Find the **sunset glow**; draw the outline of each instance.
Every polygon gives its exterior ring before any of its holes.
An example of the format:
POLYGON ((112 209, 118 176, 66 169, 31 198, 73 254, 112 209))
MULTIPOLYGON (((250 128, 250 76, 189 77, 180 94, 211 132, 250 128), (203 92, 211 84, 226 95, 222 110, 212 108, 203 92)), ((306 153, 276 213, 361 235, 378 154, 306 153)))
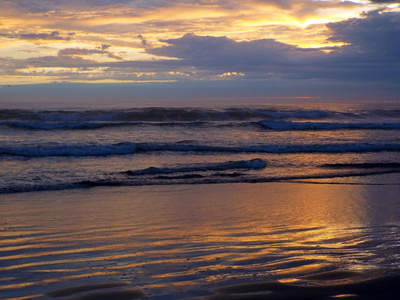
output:
POLYGON ((391 70, 399 61, 399 56, 391 50, 399 43, 399 28, 392 24, 398 24, 400 9, 396 1, 303 1, 293 0, 277 1, 273 0, 231 1, 176 1, 172 0, 156 1, 103 0, 99 1, 82 0, 68 1, 5 1, 0 1, 0 85, 31 84, 61 82, 125 82, 152 81, 157 82, 189 80, 194 81, 210 81, 234 77, 238 80, 326 80, 333 82, 340 79, 370 80, 377 71, 382 74, 377 79, 388 82, 388 78, 399 73, 391 70), (385 39, 386 43, 371 43, 375 36, 385 39), (373 64, 378 70, 360 69, 361 65, 367 67, 373 64))

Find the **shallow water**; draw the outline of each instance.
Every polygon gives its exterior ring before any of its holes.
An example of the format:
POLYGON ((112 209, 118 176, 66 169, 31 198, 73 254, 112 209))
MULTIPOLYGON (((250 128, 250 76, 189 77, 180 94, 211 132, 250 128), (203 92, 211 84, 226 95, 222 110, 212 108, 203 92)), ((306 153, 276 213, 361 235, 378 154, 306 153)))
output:
MULTIPOLYGON (((263 183, 251 184, 234 184, 115 187, 100 187, 89 189, 38 192, 0 195, 1 238, 0 243, 0 299, 56 299, 62 296, 83 299, 94 299, 99 295, 113 295, 118 299, 131 299, 145 295, 151 299, 182 299, 216 295, 217 299, 229 299, 229 290, 217 290, 223 287, 246 283, 277 282, 306 287, 318 285, 343 284, 397 274, 400 266, 400 187, 396 185, 330 185, 295 183, 263 183)), ((303 299, 299 298, 285 298, 278 295, 276 299, 303 299)), ((257 288, 250 285, 250 291, 255 292, 257 288)), ((271 286, 263 289, 268 295, 271 286)), ((292 287, 285 288, 292 292, 292 287)))

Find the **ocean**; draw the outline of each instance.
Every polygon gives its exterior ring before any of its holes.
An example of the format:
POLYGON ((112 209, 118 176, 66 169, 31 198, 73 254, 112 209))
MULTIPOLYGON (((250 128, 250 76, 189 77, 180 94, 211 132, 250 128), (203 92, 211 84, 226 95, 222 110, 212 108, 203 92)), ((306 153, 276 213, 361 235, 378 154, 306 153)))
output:
POLYGON ((162 105, 104 104, 15 104, 0 108, 0 298, 10 300, 169 299, 215 300, 220 299, 351 299, 366 300, 397 299, 400 291, 400 103, 292 103, 235 105, 223 104, 166 106, 162 105))
POLYGON ((400 167, 400 106, 395 104, 381 104, 359 103, 334 105, 312 104, 264 105, 204 107, 142 107, 98 108, 88 107, 32 109, 0 109, 0 193, 6 193, 83 188, 98 186, 129 186, 191 184, 241 182, 299 181, 329 183, 376 184, 400 184, 398 174, 400 167))

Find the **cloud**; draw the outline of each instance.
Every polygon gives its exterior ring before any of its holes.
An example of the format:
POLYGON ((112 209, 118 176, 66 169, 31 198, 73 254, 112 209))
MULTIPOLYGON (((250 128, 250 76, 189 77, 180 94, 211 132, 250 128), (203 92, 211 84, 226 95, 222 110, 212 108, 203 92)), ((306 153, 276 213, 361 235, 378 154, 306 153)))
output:
POLYGON ((272 39, 264 39, 252 41, 245 41, 239 42, 226 37, 199 36, 192 33, 188 33, 180 38, 174 39, 160 40, 168 45, 158 48, 148 49, 147 52, 154 55, 160 56, 177 58, 191 65, 202 68, 238 68, 243 71, 247 69, 253 69, 261 66, 281 64, 297 64, 302 61, 306 61, 313 56, 318 56, 324 53, 318 50, 304 51, 294 46, 282 43, 272 39))
MULTIPOLYGON (((27 40, 68 40, 74 35, 58 33, 72 31, 79 32, 74 49, 70 42, 62 50, 55 49, 41 52, 42 56, 28 59, 3 59, 2 63, 11 74, 25 68, 50 68, 53 75, 57 74, 57 68, 71 68, 92 69, 92 74, 61 71, 63 78, 73 80, 81 78, 120 80, 151 80, 218 80, 225 79, 248 80, 287 80, 291 82, 302 80, 363 81, 387 81, 399 78, 400 46, 400 13, 396 11, 375 10, 364 13, 360 17, 326 24, 326 29, 321 23, 317 33, 314 27, 292 29, 288 24, 258 24, 278 8, 279 13, 284 12, 289 18, 290 24, 294 24, 295 16, 304 16, 315 11, 348 5, 361 5, 335 1, 268 0, 230 1, 220 0, 164 1, 140 1, 82 0, 68 1, 60 0, 48 5, 61 5, 65 8, 58 19, 51 16, 50 21, 59 26, 46 26, 59 30, 19 34, 15 36, 27 40), (322 40, 329 35, 325 42, 336 43, 348 43, 344 46, 331 46, 324 49, 299 47, 285 42, 283 37, 300 32, 313 38, 323 30, 325 34, 318 38, 322 40), (248 21, 250 27, 243 27, 243 38, 249 28, 258 35, 240 39, 229 32, 227 24, 237 23, 232 32, 240 28, 243 20, 248 21), (198 8, 211 10, 218 7, 216 17, 194 13, 198 8), (179 16, 185 15, 185 21, 170 13, 176 10, 179 16), (93 11, 89 13, 85 5, 92 5, 93 11), (117 41, 125 43, 123 48, 117 46, 117 41), (66 21, 72 28, 61 27, 66 21), (248 9, 253 5, 264 10, 248 9), (260 19, 251 19, 254 13, 260 19), (274 26, 275 33, 267 31, 274 26), (73 12, 81 9, 79 16, 73 12), (171 14, 170 19, 162 17, 171 14), (100 54, 105 57, 96 60, 100 54), (147 56, 140 55, 143 50, 147 56), (76 22, 71 22, 69 18, 73 18, 76 22)), ((33 1, 36 6, 44 5, 45 1, 33 1)), ((27 46, 24 40, 19 49, 27 46)), ((29 52, 39 48, 28 48, 29 52)), ((63 43, 54 43, 59 47, 63 43)))
POLYGON ((0 76, 5 76, 11 78, 21 78, 23 77, 30 78, 44 76, 50 76, 54 77, 66 75, 66 70, 81 72, 87 69, 94 69, 98 68, 98 63, 92 60, 88 60, 80 57, 68 56, 43 56, 43 57, 24 59, 0 58, 0 76))
POLYGON ((81 56, 92 55, 97 54, 106 55, 110 58, 113 58, 119 60, 123 60, 123 58, 119 56, 118 56, 113 53, 109 51, 103 50, 103 48, 107 49, 111 45, 102 45, 102 50, 95 49, 75 48, 67 48, 60 50, 59 49, 58 55, 61 56, 81 56))
POLYGON ((131 1, 131 3, 134 7, 141 8, 163 7, 171 6, 173 2, 174 1, 162 0, 133 0, 135 1, 131 1))
POLYGON ((110 45, 104 44, 102 45, 101 46, 101 50, 104 51, 110 47, 112 46, 110 45))
POLYGON ((398 0, 369 0, 370 2, 375 3, 397 3, 400 1, 398 0))
POLYGON ((350 44, 341 50, 340 57, 350 57, 356 61, 373 62, 381 63, 385 62, 400 63, 400 13, 396 12, 390 12, 374 11, 367 14, 362 18, 355 18, 340 22, 327 24, 333 35, 328 39, 331 41, 342 41, 350 44))
POLYGON ((65 36, 61 36, 58 31, 53 31, 50 33, 38 33, 20 34, 16 36, 20 39, 31 40, 64 40, 68 41, 76 34, 74 33, 69 33, 65 36))
POLYGON ((139 37, 141 40, 142 45, 146 46, 147 44, 147 40, 143 37, 144 36, 140 34, 136 37, 139 37))
POLYGON ((369 13, 365 13, 362 18, 354 18, 344 21, 326 24, 330 34, 329 41, 348 43, 344 46, 328 48, 332 51, 328 54, 320 49, 305 49, 279 42, 273 39, 263 39, 251 41, 236 41, 227 37, 203 36, 188 34, 176 39, 168 39, 162 40, 166 45, 156 48, 145 50, 150 54, 177 59, 168 63, 177 66, 184 66, 191 67, 209 74, 226 74, 235 72, 245 74, 244 78, 263 79, 275 78, 298 79, 310 79, 353 80, 358 81, 362 80, 395 81, 400 79, 400 51, 400 13, 394 12, 373 11, 369 13))

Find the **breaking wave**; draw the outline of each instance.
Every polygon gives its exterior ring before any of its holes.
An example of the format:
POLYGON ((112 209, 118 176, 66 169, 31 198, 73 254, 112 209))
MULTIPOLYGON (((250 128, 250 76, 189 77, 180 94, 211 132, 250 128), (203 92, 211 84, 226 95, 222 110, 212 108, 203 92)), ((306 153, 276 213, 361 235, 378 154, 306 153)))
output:
POLYGON ((234 169, 261 169, 265 168, 267 164, 264 160, 260 159, 251 159, 253 160, 230 161, 222 163, 208 164, 197 164, 189 166, 182 167, 168 168, 162 168, 152 167, 141 170, 137 170, 133 171, 129 170, 122 173, 132 176, 163 174, 183 173, 190 172, 215 171, 222 171, 234 169))
POLYGON ((100 178, 96 174, 83 180, 66 182, 52 182, 16 184, 0 187, 0 194, 40 191, 76 189, 98 187, 127 186, 171 185, 192 184, 212 184, 235 183, 287 182, 299 182, 320 179, 326 179, 356 177, 363 177, 367 176, 400 173, 400 169, 396 166, 392 167, 387 166, 372 168, 353 168, 353 170, 343 170, 340 166, 336 172, 312 174, 306 174, 274 176, 266 175, 257 172, 266 167, 267 163, 261 159, 254 159, 247 161, 231 161, 223 163, 209 164, 201 164, 182 167, 162 168, 152 167, 142 170, 120 172, 119 174, 111 174, 106 178, 100 178))
POLYGON ((238 107, 216 109, 206 108, 178 108, 148 107, 144 108, 91 110, 34 110, 12 109, 0 109, 0 120, 3 122, 11 121, 40 122, 150 122, 180 122, 203 121, 227 121, 282 120, 320 120, 329 118, 338 119, 360 119, 381 117, 397 119, 400 118, 400 110, 375 110, 343 111, 295 109, 281 108, 260 108, 238 107))
POLYGON ((296 109, 298 110, 280 109, 233 108, 217 109, 195 108, 163 108, 151 107, 149 108, 141 108, 118 110, 114 109, 108 110, 89 110, 85 111, 75 110, 46 111, 34 110, 15 110, 0 109, 0 126, 26 130, 68 130, 95 129, 107 127, 140 126, 226 126, 244 126, 253 125, 260 126, 265 129, 277 131, 300 130, 328 130, 351 129, 366 130, 370 129, 395 130, 400 130, 400 111, 394 110, 338 111, 296 109), (382 118, 387 119, 386 123, 366 122, 370 119, 382 118))

